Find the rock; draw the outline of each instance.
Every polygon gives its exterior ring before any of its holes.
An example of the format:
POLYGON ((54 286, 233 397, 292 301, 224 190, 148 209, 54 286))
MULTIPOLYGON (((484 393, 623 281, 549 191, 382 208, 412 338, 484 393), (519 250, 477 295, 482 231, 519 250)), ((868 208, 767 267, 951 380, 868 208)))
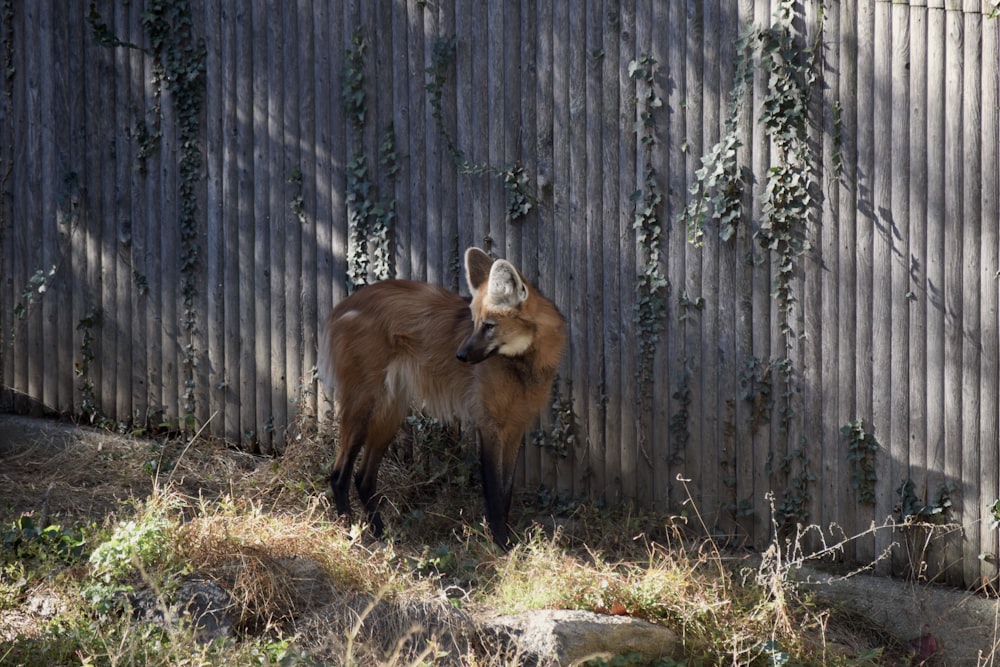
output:
POLYGON ((998 601, 966 592, 928 584, 916 584, 868 574, 858 574, 848 577, 833 576, 807 567, 792 572, 802 588, 814 594, 820 601, 846 609, 865 618, 875 626, 881 628, 905 647, 909 647, 920 664, 946 665, 970 665, 983 664, 982 659, 992 654, 997 638, 998 601))
POLYGON ((220 638, 230 638, 234 636, 234 629, 236 622, 232 615, 234 606, 228 593, 215 583, 195 578, 190 578, 181 583, 177 591, 166 601, 162 601, 156 593, 149 589, 140 590, 130 596, 130 600, 134 616, 138 619, 160 624, 187 624, 196 629, 195 636, 199 642, 208 643, 220 638))
POLYGON ((585 659, 618 655, 638 654, 645 663, 665 656, 680 658, 680 639, 674 631, 664 627, 626 616, 613 616, 584 611, 564 610, 540 610, 509 616, 497 616, 480 619, 480 634, 484 636, 484 644, 494 642, 498 649, 514 655, 520 663, 543 666, 575 664, 585 659))

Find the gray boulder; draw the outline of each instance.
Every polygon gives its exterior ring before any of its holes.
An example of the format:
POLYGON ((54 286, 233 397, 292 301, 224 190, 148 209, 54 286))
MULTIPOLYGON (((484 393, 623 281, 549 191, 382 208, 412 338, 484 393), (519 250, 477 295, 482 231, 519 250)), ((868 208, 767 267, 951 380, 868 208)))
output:
POLYGON ((509 616, 495 616, 479 619, 480 634, 484 644, 494 643, 494 649, 510 655, 520 664, 532 664, 542 666, 576 664, 586 659, 619 655, 638 654, 643 662, 651 662, 662 657, 681 658, 681 643, 677 634, 668 628, 626 616, 614 616, 574 610, 540 610, 509 616))

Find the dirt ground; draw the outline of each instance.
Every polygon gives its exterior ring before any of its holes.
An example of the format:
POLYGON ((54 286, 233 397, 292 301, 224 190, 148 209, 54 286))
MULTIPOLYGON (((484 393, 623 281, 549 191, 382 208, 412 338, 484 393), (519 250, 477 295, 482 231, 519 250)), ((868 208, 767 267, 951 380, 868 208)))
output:
MULTIPOLYGON (((42 525, 51 522, 64 525, 101 520, 130 498, 143 498, 153 490, 154 478, 168 479, 193 497, 225 494, 234 490, 233 483, 250 478, 261 468, 274 462, 207 442, 186 450, 180 441, 120 436, 55 420, 0 414, 0 525, 8 525, 23 514, 32 513, 42 525), (194 480, 187 489, 187 478, 194 480)), ((817 582, 810 585, 818 599, 842 611, 841 616, 858 619, 854 633, 894 641, 898 656, 928 640, 940 649, 928 665, 992 665, 1000 616, 999 602, 959 592, 862 575, 840 580, 808 570, 798 573, 801 581, 817 582)), ((19 615, 20 622, 30 622, 32 609, 19 615)), ((905 659, 880 664, 908 664, 905 659)), ((3 622, 15 622, 10 615, 3 622)))

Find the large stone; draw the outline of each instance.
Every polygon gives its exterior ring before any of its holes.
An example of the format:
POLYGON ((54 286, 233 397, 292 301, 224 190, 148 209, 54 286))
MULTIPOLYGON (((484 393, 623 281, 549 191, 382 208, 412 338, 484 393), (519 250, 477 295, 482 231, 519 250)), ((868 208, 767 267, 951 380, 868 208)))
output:
POLYGON ((494 616, 480 620, 480 634, 484 636, 484 643, 495 642, 496 648, 516 657, 519 664, 535 664, 541 666, 576 664, 589 658, 638 654, 645 663, 664 657, 681 658, 681 642, 676 633, 668 628, 630 617, 605 615, 586 611, 566 610, 540 610, 509 616, 494 616))
POLYGON ((236 620, 233 615, 234 607, 232 600, 226 591, 213 582, 195 578, 184 580, 167 601, 150 589, 142 589, 129 596, 134 616, 140 619, 157 624, 175 626, 181 624, 186 624, 195 629, 195 636, 200 642, 207 643, 217 639, 233 637, 236 620))
POLYGON ((935 665, 970 665, 985 664, 994 658, 1000 636, 1000 603, 996 600, 953 589, 927 584, 918 584, 867 574, 857 574, 847 577, 830 575, 808 567, 791 571, 803 590, 809 591, 826 604, 848 610, 868 620, 873 626, 881 628, 914 653, 916 663, 922 660, 935 665))

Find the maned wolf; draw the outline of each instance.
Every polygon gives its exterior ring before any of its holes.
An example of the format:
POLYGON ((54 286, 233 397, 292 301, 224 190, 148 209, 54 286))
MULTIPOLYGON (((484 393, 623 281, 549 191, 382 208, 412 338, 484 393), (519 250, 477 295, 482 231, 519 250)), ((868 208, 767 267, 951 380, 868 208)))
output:
POLYGON ((391 280, 364 287, 340 302, 328 317, 320 337, 318 369, 322 382, 334 391, 340 418, 340 445, 330 480, 339 514, 350 514, 349 485, 355 458, 365 450, 354 482, 376 536, 383 531, 375 480, 382 457, 412 405, 440 419, 472 423, 478 427, 482 444, 481 459, 487 521, 495 543, 505 548, 509 545, 507 524, 516 460, 526 430, 546 406, 565 342, 565 321, 555 306, 528 284, 511 262, 495 260, 476 247, 465 253, 466 276, 472 295, 471 301, 440 287, 417 281, 391 280))

